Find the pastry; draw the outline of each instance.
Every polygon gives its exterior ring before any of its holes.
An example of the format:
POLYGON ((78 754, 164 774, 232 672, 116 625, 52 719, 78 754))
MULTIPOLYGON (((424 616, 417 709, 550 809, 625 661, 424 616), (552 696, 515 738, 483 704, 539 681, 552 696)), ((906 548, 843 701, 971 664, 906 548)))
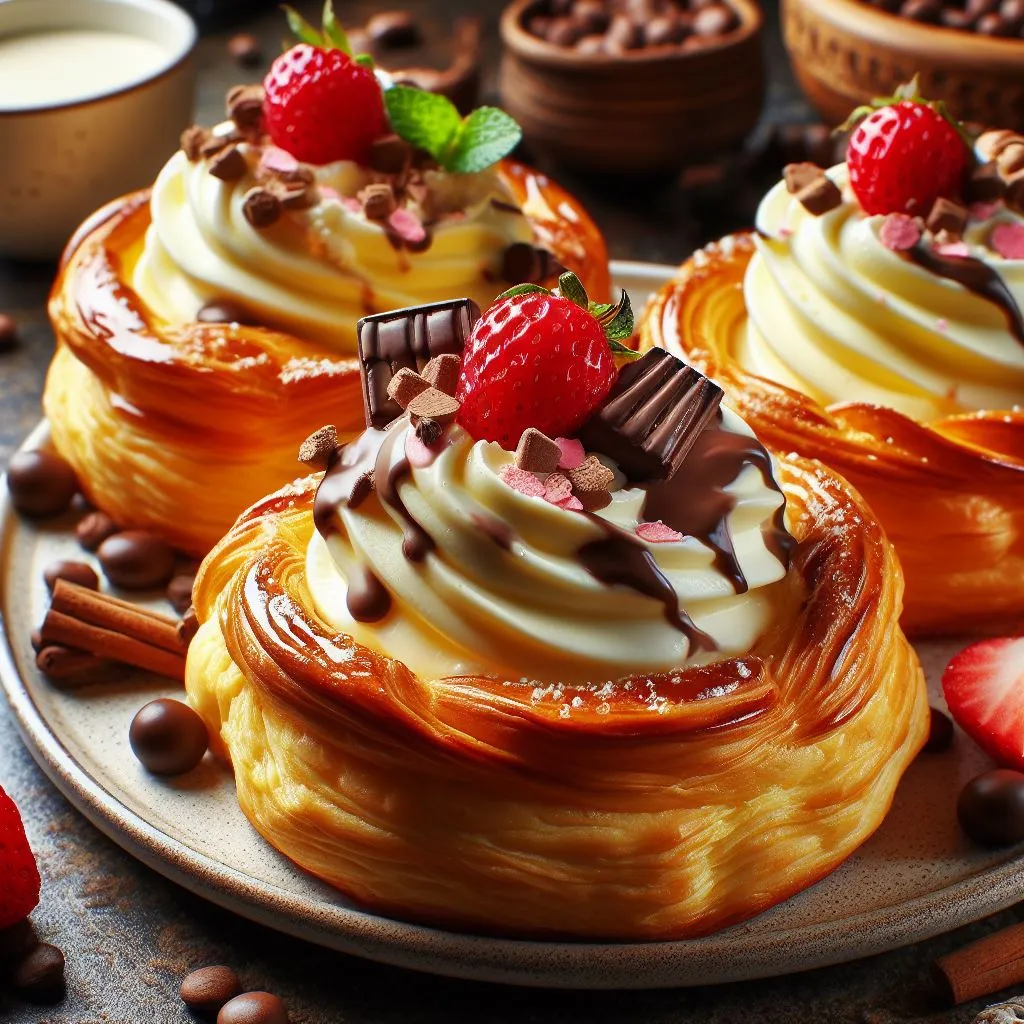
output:
POLYGON ((652 304, 641 330, 645 345, 661 345, 691 361, 725 387, 739 410, 769 447, 822 460, 848 479, 867 500, 896 547, 908 582, 904 626, 914 634, 997 632, 1019 624, 1024 613, 1024 416, 1018 409, 1024 390, 1024 138, 1008 132, 986 132, 970 152, 955 126, 917 97, 878 110, 854 133, 847 162, 826 171, 808 164, 792 165, 759 207, 756 234, 729 237, 694 255, 652 304))
POLYGON ((377 355, 381 332, 413 334, 418 310, 362 323, 367 430, 351 444, 334 447, 329 429, 309 440, 305 457, 325 459, 327 472, 296 481, 251 507, 203 562, 194 595, 200 626, 189 649, 185 680, 190 703, 206 722, 214 751, 232 762, 240 805, 260 835, 296 863, 379 913, 484 933, 600 939, 668 939, 707 933, 765 910, 829 873, 878 827, 902 773, 926 739, 929 718, 923 674, 899 626, 903 579, 891 547, 855 492, 833 471, 797 455, 773 460, 712 382, 661 349, 634 360, 601 336, 627 333, 629 311, 591 304, 568 274, 558 296, 522 288, 476 320, 461 360, 447 352, 416 374, 407 357, 389 364, 377 355))
POLYGON ((598 229, 575 200, 549 179, 503 157, 519 138, 518 127, 500 111, 482 107, 464 121, 446 99, 399 85, 383 90, 373 73, 321 39, 323 46, 298 45, 276 61, 264 87, 237 88, 228 95, 229 120, 211 131, 192 128, 151 189, 117 200, 89 220, 68 245, 49 308, 59 343, 43 399, 57 449, 72 464, 92 502, 122 525, 155 530, 184 550, 205 554, 244 507, 295 475, 295 447, 316 426, 330 420, 346 436, 359 429, 362 417, 355 349, 355 322, 367 313, 465 295, 484 306, 512 282, 555 279, 563 264, 578 272, 597 295, 609 292, 607 250, 598 229), (315 90, 328 73, 337 76, 333 94, 315 90), (452 138, 437 137, 436 118, 450 129, 452 138))

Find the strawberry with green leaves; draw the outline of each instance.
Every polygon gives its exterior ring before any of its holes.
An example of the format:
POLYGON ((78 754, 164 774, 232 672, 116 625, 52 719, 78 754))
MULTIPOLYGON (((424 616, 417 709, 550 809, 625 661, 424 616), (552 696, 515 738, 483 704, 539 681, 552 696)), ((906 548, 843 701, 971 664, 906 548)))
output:
POLYGON ((301 161, 321 165, 343 160, 365 163, 372 142, 391 131, 431 155, 443 169, 452 173, 475 173, 489 167, 507 155, 520 142, 521 130, 513 118, 496 108, 482 107, 463 118, 448 98, 381 81, 368 54, 353 55, 347 36, 334 15, 331 0, 326 0, 321 31, 316 29, 291 8, 285 7, 290 27, 300 42, 275 60, 265 80, 264 125, 272 142, 301 161))
POLYGON ((617 304, 591 303, 582 284, 574 274, 566 272, 559 279, 559 295, 532 284, 519 285, 502 294, 476 324, 464 351, 457 396, 460 403, 459 422, 474 439, 497 442, 512 451, 530 426, 551 437, 567 437, 576 432, 607 396, 617 375, 616 358, 634 358, 638 354, 620 343, 633 333, 634 317, 625 292, 617 304))
POLYGON ((34 857, 29 846, 19 811, 9 796, 0 787, 0 930, 13 926, 28 917, 38 904, 40 892, 40 878, 34 857))

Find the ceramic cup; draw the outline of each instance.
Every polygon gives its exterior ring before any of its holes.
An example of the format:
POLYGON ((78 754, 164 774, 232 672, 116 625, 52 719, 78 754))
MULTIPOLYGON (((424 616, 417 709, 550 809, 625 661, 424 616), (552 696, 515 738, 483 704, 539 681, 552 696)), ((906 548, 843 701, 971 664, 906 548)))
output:
POLYGON ((59 86, 0 88, 0 257, 46 259, 57 256, 74 228, 93 210, 117 196, 149 184, 178 143, 180 132, 190 123, 195 97, 195 25, 185 12, 168 0, 25 0, 0 0, 0 73, 5 59, 9 76, 16 65, 31 68, 37 49, 52 61, 54 34, 88 32, 89 36, 60 35, 60 43, 69 50, 63 66, 72 70, 59 86), (116 72, 100 75, 75 72, 76 47, 100 47, 111 44, 110 59, 116 72), (104 33, 123 37, 104 44, 104 33))

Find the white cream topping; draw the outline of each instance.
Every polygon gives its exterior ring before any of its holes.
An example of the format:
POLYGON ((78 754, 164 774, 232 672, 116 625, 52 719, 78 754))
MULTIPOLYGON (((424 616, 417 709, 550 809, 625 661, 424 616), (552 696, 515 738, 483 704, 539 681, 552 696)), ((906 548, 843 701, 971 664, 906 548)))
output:
MULTIPOLYGON (((424 678, 471 674, 555 682, 603 681, 636 672, 655 672, 747 653, 772 619, 772 585, 785 575, 785 567, 767 547, 763 532, 784 500, 753 465, 747 465, 726 489, 736 502, 727 522, 749 590, 738 595, 706 545, 692 536, 676 542, 645 544, 678 595, 680 607, 718 645, 716 652, 693 651, 685 634, 668 622, 662 603, 624 586, 603 584, 580 563, 579 549, 608 535, 588 517, 513 490, 498 476, 514 457, 494 443, 475 442, 458 426, 449 429, 443 450, 427 467, 413 468, 398 489, 402 502, 435 542, 437 548, 418 564, 403 556, 401 519, 373 493, 355 508, 339 508, 329 540, 315 533, 307 554, 307 579, 318 613, 336 629, 405 664, 424 678), (368 566, 391 595, 391 611, 377 623, 356 622, 347 610, 347 580, 368 566), (495 530, 511 539, 508 551, 495 538, 495 530)), ((621 486, 598 516, 632 533, 643 519, 644 490, 621 486)), ((748 436, 751 431, 735 413, 724 409, 724 429, 748 436)), ((404 455, 404 438, 392 448, 392 464, 404 455)))
MULTIPOLYGON (((208 301, 237 301, 272 325, 344 353, 354 353, 356 321, 367 313, 466 296, 485 308, 502 288, 499 279, 504 250, 514 242, 530 242, 533 236, 526 218, 499 205, 512 202, 495 169, 476 175, 427 174, 432 217, 447 213, 431 228, 432 242, 422 253, 396 249, 381 224, 367 219, 351 200, 370 180, 368 172, 349 162, 315 168, 318 183, 326 187, 320 202, 306 211, 291 211, 271 227, 258 230, 247 222, 242 211, 245 194, 255 185, 259 150, 243 143, 250 170, 240 181, 225 182, 210 174, 205 160, 192 163, 179 151, 164 168, 154 185, 151 202, 152 224, 131 275, 133 287, 157 315, 172 323, 190 322, 208 301)), ((412 210, 424 219, 429 215, 413 204, 412 210)))
MULTIPOLYGON (((846 165, 838 165, 827 173, 844 192, 844 203, 820 217, 812 216, 780 183, 767 194, 758 211, 758 251, 748 269, 743 288, 749 320, 735 354, 746 369, 802 391, 823 404, 851 401, 882 404, 924 421, 973 409, 1012 409, 1024 395, 1024 344, 1012 335, 1003 309, 953 280, 939 276, 886 247, 879 238, 885 217, 865 215, 848 187, 846 165)), ((963 239, 969 254, 996 270, 1019 307, 1024 308, 1024 259, 1005 259, 989 245, 998 224, 1024 224, 1024 220, 1001 204, 969 223, 963 239)))

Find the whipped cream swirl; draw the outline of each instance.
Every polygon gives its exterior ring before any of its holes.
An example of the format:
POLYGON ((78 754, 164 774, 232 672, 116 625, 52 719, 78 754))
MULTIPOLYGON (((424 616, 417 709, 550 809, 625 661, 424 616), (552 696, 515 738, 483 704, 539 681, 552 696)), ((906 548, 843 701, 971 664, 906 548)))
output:
POLYGON ((968 263, 996 283, 1018 312, 1024 308, 1024 260, 1002 257, 992 243, 999 225, 1024 225, 1024 219, 1001 204, 974 207, 957 254, 944 257, 934 238, 923 237, 916 252, 893 252, 880 239, 885 217, 865 215, 849 188, 845 164, 827 171, 843 192, 843 204, 819 217, 812 216, 780 183, 766 195, 757 214, 758 248, 745 277, 744 294, 749 317, 746 330, 735 339, 735 355, 746 370, 795 388, 825 405, 847 401, 880 404, 925 422, 951 414, 982 409, 1011 409, 1024 397, 1024 340, 1017 333, 1006 303, 995 302, 955 278, 968 263), (955 276, 944 276, 928 265, 936 256, 955 276))
POLYGON ((317 498, 317 526, 307 555, 307 579, 318 613, 335 628, 382 653, 400 660, 424 678, 474 674, 552 682, 604 681, 639 672, 658 672, 748 652, 773 617, 772 584, 785 577, 788 559, 777 542, 785 499, 773 481, 769 459, 738 415, 724 408, 717 430, 729 448, 756 447, 764 462, 737 460, 734 479, 715 495, 723 500, 729 557, 694 535, 666 543, 648 543, 636 535, 650 497, 646 488, 627 486, 619 474, 609 504, 596 514, 571 511, 511 488, 500 477, 514 456, 494 443, 476 442, 458 425, 448 429, 439 452, 428 465, 409 465, 405 452, 411 429, 407 419, 398 420, 385 432, 370 432, 342 453, 342 462, 373 465, 377 488, 343 501, 351 486, 332 491, 332 475, 344 470, 329 470, 317 498), (604 580, 594 566, 610 553, 614 577, 634 559, 647 589, 604 580))
MULTIPOLYGON (((128 274, 135 290, 156 315, 172 323, 191 322, 207 302, 238 302, 260 322, 322 344, 342 353, 355 353, 356 321, 369 313, 467 296, 485 308, 498 292, 503 253, 513 243, 533 240, 528 220, 516 209, 495 168, 475 175, 425 174, 432 223, 430 245, 418 253, 395 247, 381 223, 367 219, 354 198, 373 176, 350 161, 315 168, 321 199, 310 209, 290 212, 271 227, 258 230, 247 222, 242 210, 245 194, 256 185, 261 148, 244 142, 240 146, 250 169, 239 181, 225 182, 210 174, 205 160, 192 163, 179 151, 159 174, 151 196, 152 221, 142 251, 128 274)), ((421 219, 429 219, 426 211, 416 208, 421 219)))

